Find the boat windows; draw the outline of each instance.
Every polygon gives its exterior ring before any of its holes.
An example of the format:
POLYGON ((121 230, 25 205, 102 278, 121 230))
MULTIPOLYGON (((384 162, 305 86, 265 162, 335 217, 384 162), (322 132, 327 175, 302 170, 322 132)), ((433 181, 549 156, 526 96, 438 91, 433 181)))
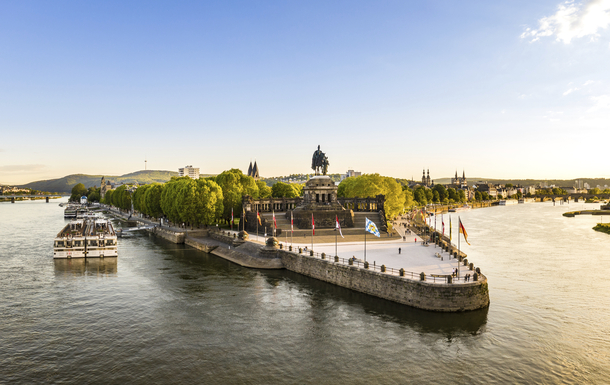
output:
POLYGON ((64 242, 62 241, 56 241, 55 243, 55 247, 64 247, 64 242))

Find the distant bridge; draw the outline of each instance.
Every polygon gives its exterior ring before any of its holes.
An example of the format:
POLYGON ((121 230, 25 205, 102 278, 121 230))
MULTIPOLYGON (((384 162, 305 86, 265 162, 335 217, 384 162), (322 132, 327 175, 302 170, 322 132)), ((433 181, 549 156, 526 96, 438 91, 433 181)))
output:
POLYGON ((15 194, 13 195, 0 195, 0 199, 2 200, 6 199, 10 199, 12 204, 13 203, 14 203, 16 198, 40 198, 40 199, 44 198, 46 200, 47 204, 51 198, 55 199, 56 198, 68 197, 71 195, 67 194, 53 195, 49 194, 35 195, 21 195, 15 194))
POLYGON ((545 201, 555 201, 553 202, 562 201, 575 201, 573 202, 585 201, 588 199, 596 198, 601 199, 610 199, 610 194, 591 194, 577 193, 575 194, 551 195, 535 196, 534 198, 538 201, 544 202, 545 201))

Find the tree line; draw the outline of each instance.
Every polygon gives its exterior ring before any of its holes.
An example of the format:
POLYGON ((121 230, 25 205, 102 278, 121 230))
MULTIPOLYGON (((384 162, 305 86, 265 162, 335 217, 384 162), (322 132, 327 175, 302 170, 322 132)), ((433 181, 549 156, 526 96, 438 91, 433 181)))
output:
POLYGON ((186 223, 193 226, 209 225, 222 221, 229 223, 231 216, 240 217, 242 210, 242 197, 247 194, 255 199, 274 197, 279 198, 283 197, 292 198, 302 195, 303 185, 277 182, 271 188, 264 182, 243 174, 240 169, 231 169, 211 177, 201 177, 196 180, 186 177, 172 177, 167 183, 154 183, 138 187, 133 193, 129 191, 130 187, 126 185, 107 191, 103 202, 124 210, 134 209, 145 215, 156 218, 164 217, 175 223, 186 223))

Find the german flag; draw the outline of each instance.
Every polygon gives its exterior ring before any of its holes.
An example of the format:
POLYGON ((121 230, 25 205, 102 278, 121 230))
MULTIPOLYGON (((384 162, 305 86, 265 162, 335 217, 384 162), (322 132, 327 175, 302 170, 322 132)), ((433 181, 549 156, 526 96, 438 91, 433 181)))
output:
POLYGON ((459 219, 459 233, 462 233, 464 236, 464 238, 468 245, 470 245, 470 244, 467 239, 467 233, 462 223, 460 217, 459 219))
POLYGON ((257 218, 260 226, 261 224, 262 226, 261 219, 259 212, 257 210, 257 218))

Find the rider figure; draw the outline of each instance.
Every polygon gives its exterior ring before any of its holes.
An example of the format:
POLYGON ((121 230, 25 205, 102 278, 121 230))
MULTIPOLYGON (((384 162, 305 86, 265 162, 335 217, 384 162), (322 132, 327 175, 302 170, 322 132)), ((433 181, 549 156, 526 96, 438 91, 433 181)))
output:
POLYGON ((317 169, 322 166, 322 159, 323 161, 324 154, 320 149, 320 145, 318 145, 318 149, 314 152, 312 159, 312 168, 316 173, 317 175, 317 169))

